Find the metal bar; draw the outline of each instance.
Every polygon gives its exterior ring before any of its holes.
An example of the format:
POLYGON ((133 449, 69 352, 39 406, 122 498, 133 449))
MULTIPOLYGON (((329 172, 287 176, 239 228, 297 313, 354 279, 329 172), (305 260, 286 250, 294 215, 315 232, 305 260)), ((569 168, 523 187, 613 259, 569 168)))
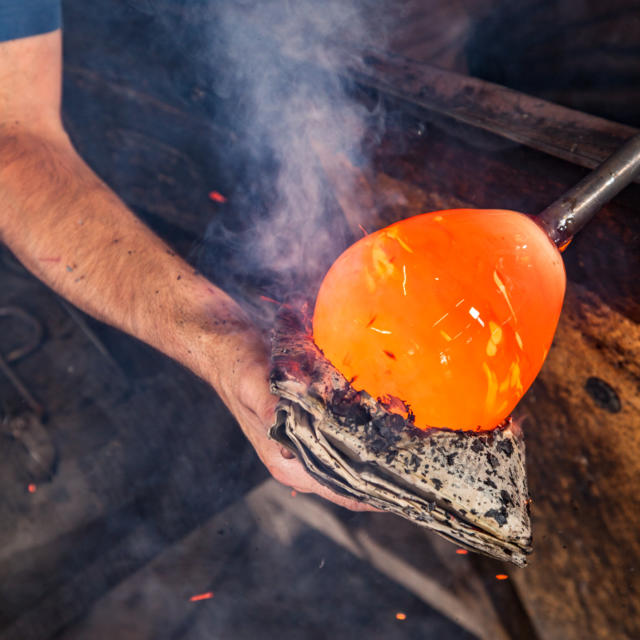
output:
POLYGON ((586 168, 594 169, 628 139, 638 133, 637 129, 565 107, 485 81, 440 69, 384 51, 372 50, 362 53, 338 43, 336 49, 344 72, 359 84, 373 88, 397 100, 417 115, 431 112, 448 117, 586 168))
POLYGON ((24 384, 17 376, 1 355, 0 356, 0 369, 11 382, 14 387, 19 393, 30 408, 36 415, 40 417, 44 415, 44 407, 37 401, 24 384))
POLYGON ((0 355, 0 369, 10 381, 14 387, 34 413, 41 418, 44 414, 44 408, 34 397, 26 386, 14 372, 8 364, 24 357, 37 348, 41 341, 43 333, 42 325, 36 318, 21 308, 14 306, 4 306, 0 308, 0 317, 15 318, 21 321, 30 328, 31 334, 25 344, 12 350, 7 356, 0 355))
POLYGON ((538 223, 543 227, 556 246, 562 247, 581 229, 585 226, 600 209, 640 174, 640 134, 636 134, 594 171, 588 175, 575 186, 543 211, 537 218, 538 223))
MULTIPOLYGON (((302 50, 286 47, 286 55, 332 73, 338 73, 364 87, 369 87, 395 100, 407 111, 428 120, 431 113, 444 116, 589 169, 597 167, 628 139, 640 131, 632 127, 578 111, 486 81, 443 69, 374 47, 364 49, 360 46, 336 39, 328 43, 324 50, 327 55, 318 56, 314 47, 302 50)), ((245 26, 253 28, 257 37, 278 48, 278 30, 267 29, 247 11, 245 26)))

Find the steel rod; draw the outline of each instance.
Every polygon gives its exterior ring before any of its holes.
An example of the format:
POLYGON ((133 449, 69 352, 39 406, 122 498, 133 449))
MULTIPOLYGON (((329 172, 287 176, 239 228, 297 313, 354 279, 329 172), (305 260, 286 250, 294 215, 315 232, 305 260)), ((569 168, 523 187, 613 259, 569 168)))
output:
POLYGON ((562 247, 581 229, 585 226, 600 209, 640 174, 640 134, 636 134, 599 166, 570 190, 540 213, 537 218, 538 222, 557 246, 562 247))
MULTIPOLYGON (((489 132, 550 155, 593 170, 630 137, 639 132, 635 128, 565 107, 486 81, 441 69, 385 51, 373 49, 362 52, 342 43, 335 45, 345 74, 359 83, 400 101, 406 110, 420 116, 421 112, 428 121, 428 113, 438 114, 489 132)), ((308 60, 314 62, 311 51, 308 60)))
POLYGON ((7 377, 26 403, 35 414, 40 417, 44 415, 44 408, 34 397, 17 375, 13 372, 11 368, 0 354, 0 370, 7 377))

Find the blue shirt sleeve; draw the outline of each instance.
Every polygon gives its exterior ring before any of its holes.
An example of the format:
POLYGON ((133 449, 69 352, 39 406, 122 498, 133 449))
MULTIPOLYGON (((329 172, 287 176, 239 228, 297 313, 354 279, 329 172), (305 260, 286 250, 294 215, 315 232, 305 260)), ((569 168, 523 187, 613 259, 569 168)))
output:
POLYGON ((61 27, 61 13, 60 0, 0 0, 0 42, 50 32, 61 27))

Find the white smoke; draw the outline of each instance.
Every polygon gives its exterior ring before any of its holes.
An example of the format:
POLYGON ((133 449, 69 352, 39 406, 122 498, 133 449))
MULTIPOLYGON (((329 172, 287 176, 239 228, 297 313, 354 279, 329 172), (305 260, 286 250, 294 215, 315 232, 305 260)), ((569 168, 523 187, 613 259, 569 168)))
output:
MULTIPOLYGON (((353 98, 340 72, 345 71, 333 42, 347 40, 353 47, 364 49, 375 38, 379 45, 380 35, 371 25, 377 3, 362 1, 324 2, 302 1, 236 3, 219 10, 215 22, 217 48, 215 64, 225 66, 218 76, 214 70, 213 90, 221 97, 233 96, 238 120, 243 123, 245 153, 263 193, 257 200, 263 200, 267 192, 266 212, 251 211, 253 204, 248 198, 243 202, 248 209, 234 212, 252 221, 243 229, 242 242, 225 235, 225 241, 232 242, 243 257, 235 263, 239 269, 253 270, 254 275, 269 273, 278 282, 281 296, 296 292, 311 297, 324 272, 345 247, 345 230, 336 214, 336 204, 319 159, 319 151, 325 159, 342 152, 358 163, 366 162, 361 153, 363 134, 379 121, 379 113, 373 113, 353 98), (266 176, 272 183, 265 187, 264 182, 266 176)), ((209 236, 221 236, 219 221, 213 220, 209 236)))

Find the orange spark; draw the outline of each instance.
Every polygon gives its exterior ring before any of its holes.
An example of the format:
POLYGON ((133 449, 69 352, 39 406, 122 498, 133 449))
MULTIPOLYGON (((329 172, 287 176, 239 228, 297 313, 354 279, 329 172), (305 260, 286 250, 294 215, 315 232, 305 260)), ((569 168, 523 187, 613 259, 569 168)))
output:
POLYGON ((558 245, 558 249, 560 252, 564 252, 564 251, 571 243, 573 239, 573 237, 571 237, 563 243, 559 246, 558 245))
POLYGON ((504 574, 496 574, 496 576, 495 576, 497 580, 504 580, 508 579, 508 575, 504 574))
POLYGON ((361 230, 364 236, 367 236, 368 234, 368 232, 362 224, 358 224, 359 229, 361 230))
POLYGON ((224 196, 220 193, 216 191, 211 191, 208 195, 211 200, 218 203, 225 203, 227 200, 225 196, 224 196))
POLYGON ((402 612, 398 612, 395 616, 397 620, 404 621, 402 620, 406 620, 406 614, 402 612))
POLYGON ((199 594, 190 597, 190 601, 193 602, 210 599, 214 597, 214 593, 212 592, 207 592, 199 594))
POLYGON ((297 494, 298 493, 294 490, 291 490, 291 497, 294 498, 297 494))
POLYGON ((37 485, 33 483, 30 483, 27 488, 29 493, 35 493, 37 489, 37 485))
POLYGON ((456 549, 456 554, 460 555, 464 555, 468 554, 468 551, 465 549, 456 549))
POLYGON ((278 305, 280 305, 282 304, 278 301, 272 298, 263 295, 259 295, 260 299, 264 301, 278 305))

